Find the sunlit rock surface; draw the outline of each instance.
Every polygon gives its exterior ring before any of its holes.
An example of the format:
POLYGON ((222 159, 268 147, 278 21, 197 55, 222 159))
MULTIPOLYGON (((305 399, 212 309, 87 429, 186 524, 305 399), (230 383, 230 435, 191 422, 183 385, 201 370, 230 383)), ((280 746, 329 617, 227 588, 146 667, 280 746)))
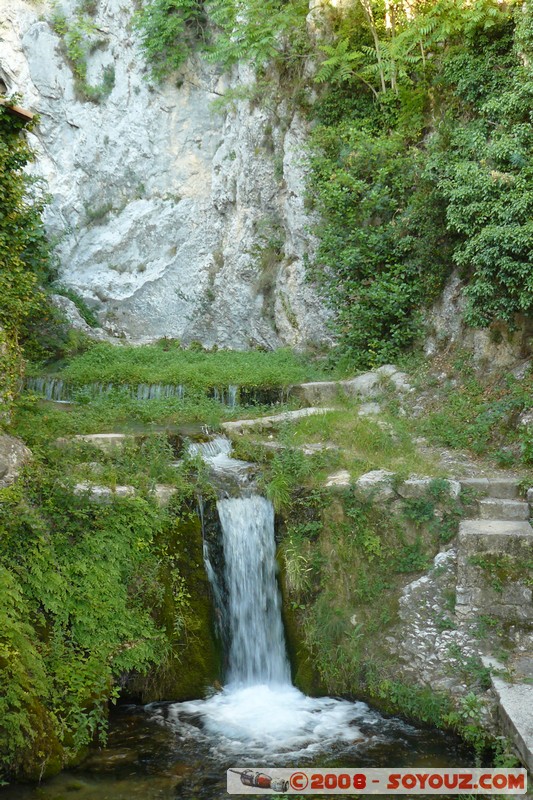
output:
MULTIPOLYGON (((0 73, 9 93, 21 92, 23 105, 40 114, 40 123, 32 140, 39 153, 35 171, 44 178, 52 199, 46 218, 49 231, 58 241, 62 283, 75 289, 98 311, 103 328, 137 342, 154 340, 163 336, 242 349, 254 346, 301 345, 326 341, 324 310, 310 287, 305 284, 303 257, 315 245, 307 230, 310 220, 304 208, 304 172, 302 146, 306 137, 306 125, 288 103, 266 112, 245 99, 217 113, 211 104, 230 87, 253 82, 252 72, 243 66, 227 77, 216 66, 194 61, 175 79, 157 87, 150 81, 131 26, 132 7, 117 0, 100 2, 95 20, 98 45, 88 59, 88 83, 100 86, 104 68, 114 68, 114 85, 108 97, 99 103, 84 101, 75 87, 72 70, 62 54, 60 37, 51 29, 51 5, 31 5, 19 0, 0 0, 0 73)), ((59 5, 72 23, 76 5, 67 0, 59 5)))

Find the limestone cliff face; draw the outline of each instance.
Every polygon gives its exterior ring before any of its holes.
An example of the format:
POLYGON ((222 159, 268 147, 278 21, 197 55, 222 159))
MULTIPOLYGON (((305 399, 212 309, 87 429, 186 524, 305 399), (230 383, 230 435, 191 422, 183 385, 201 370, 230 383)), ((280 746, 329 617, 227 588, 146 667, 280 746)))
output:
MULTIPOLYGON (((267 111, 242 100, 222 113, 213 110, 212 102, 229 87, 254 80, 244 66, 228 76, 199 60, 189 65, 178 86, 169 82, 161 87, 151 84, 131 26, 132 5, 116 0, 101 0, 95 18, 98 42, 88 60, 87 83, 98 86, 105 69, 114 69, 114 85, 108 97, 99 103, 84 101, 77 93, 72 69, 62 52, 61 39, 50 26, 51 6, 31 5, 19 0, 0 0, 0 75, 9 93, 20 92, 26 105, 42 117, 33 141, 39 154, 35 170, 46 179, 51 199, 46 221, 51 234, 57 239, 62 282, 76 290, 98 310, 103 327, 138 343, 165 336, 227 347, 301 345, 326 341, 325 312, 304 278, 304 255, 313 246, 304 205, 304 168, 301 155, 306 133, 305 123, 287 107, 267 111)), ((73 0, 65 0, 61 7, 71 20, 76 8, 73 0)))

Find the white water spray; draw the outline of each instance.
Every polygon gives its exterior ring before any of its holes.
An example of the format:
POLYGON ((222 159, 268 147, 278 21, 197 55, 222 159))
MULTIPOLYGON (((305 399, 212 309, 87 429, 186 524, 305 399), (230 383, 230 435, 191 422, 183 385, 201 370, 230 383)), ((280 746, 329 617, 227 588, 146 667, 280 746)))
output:
POLYGON ((216 436, 206 442, 194 443, 189 444, 188 451, 193 456, 200 455, 209 467, 216 473, 224 473, 233 474, 237 476, 243 476, 251 467, 251 463, 240 460, 231 457, 232 447, 231 441, 227 437, 221 436, 216 436))

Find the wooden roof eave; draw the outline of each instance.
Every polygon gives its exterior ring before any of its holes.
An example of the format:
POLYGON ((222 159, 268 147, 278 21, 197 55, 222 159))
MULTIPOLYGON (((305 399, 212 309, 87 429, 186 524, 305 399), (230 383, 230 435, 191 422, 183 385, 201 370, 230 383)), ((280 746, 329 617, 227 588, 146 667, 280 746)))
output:
POLYGON ((34 114, 32 112, 17 105, 10 105, 5 98, 0 98, 0 104, 4 105, 10 113, 13 113, 26 122, 30 121, 34 118, 34 114))

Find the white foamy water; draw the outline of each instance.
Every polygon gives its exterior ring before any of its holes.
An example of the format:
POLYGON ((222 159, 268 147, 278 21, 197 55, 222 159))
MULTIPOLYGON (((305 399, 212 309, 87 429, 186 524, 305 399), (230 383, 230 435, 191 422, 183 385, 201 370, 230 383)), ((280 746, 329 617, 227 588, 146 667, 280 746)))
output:
POLYGON ((223 436, 217 436, 206 442, 188 444, 188 451, 192 456, 200 455, 210 468, 219 473, 227 472, 240 474, 250 468, 250 463, 237 459, 231 458, 232 448, 231 440, 223 436))
POLYGON ((274 526, 274 510, 271 502, 262 496, 249 496, 218 501, 217 507, 222 529, 225 564, 225 579, 227 591, 227 621, 230 637, 229 666, 227 680, 229 684, 253 685, 258 684, 273 684, 290 685, 290 669, 286 653, 281 613, 281 599, 276 577, 274 526))
POLYGON ((301 756, 310 756, 316 753, 354 746, 363 738, 356 723, 376 724, 381 718, 364 704, 328 698, 309 698, 291 685, 275 685, 259 684, 246 686, 231 684, 209 699, 178 703, 152 709, 154 716, 172 727, 178 735, 187 739, 196 739, 209 744, 213 753, 258 758, 266 755, 279 760, 301 756))

